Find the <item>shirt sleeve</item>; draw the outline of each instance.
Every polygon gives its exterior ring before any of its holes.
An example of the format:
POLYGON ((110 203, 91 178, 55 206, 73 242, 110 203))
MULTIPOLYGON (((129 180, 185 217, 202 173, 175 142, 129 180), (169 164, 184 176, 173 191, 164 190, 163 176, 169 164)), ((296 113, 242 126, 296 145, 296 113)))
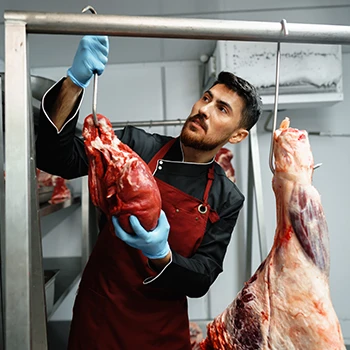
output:
MULTIPOLYGON (((60 176, 66 179, 70 179, 88 175, 88 158, 86 154, 82 137, 77 135, 77 124, 79 115, 79 111, 84 94, 84 92, 80 95, 72 111, 68 116, 62 128, 58 130, 50 118, 50 111, 56 99, 65 78, 63 78, 47 91, 42 100, 37 138, 36 143, 36 160, 38 168, 51 174, 60 176)), ((149 162, 153 155, 171 138, 156 134, 150 134, 141 129, 130 126, 116 131, 115 132, 118 138, 134 150, 145 162, 149 162)))
POLYGON ((62 129, 59 132, 50 118, 49 113, 59 92, 64 78, 46 92, 42 100, 36 144, 36 160, 38 168, 51 174, 60 176, 66 179, 70 179, 80 177, 88 174, 88 160, 85 152, 83 140, 76 135, 76 127, 78 119, 78 114, 84 93, 80 95, 72 111, 66 120, 62 129))
POLYGON ((223 270, 223 262, 231 236, 244 201, 243 196, 239 196, 232 207, 226 209, 221 215, 220 220, 213 224, 209 224, 209 228, 206 231, 202 242, 195 254, 191 258, 186 258, 173 251, 171 260, 167 265, 157 276, 147 278, 143 284, 150 284, 157 288, 166 288, 193 298, 201 297, 206 294, 212 284, 223 270))

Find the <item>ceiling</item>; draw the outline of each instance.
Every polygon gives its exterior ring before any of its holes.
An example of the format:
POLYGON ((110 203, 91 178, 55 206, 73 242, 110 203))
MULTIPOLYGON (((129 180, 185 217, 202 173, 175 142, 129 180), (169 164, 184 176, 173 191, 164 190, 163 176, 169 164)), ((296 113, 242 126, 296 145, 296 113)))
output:
MULTIPOLYGON (((278 22, 285 17, 289 22, 350 25, 350 0, 294 0, 292 6, 290 1, 270 0, 265 0, 263 6, 260 0, 253 0, 246 2, 240 2, 231 0, 90 0, 88 3, 82 0, 63 0, 59 1, 47 0, 2 0, 0 4, 0 11, 2 18, 5 10, 75 13, 79 13, 85 6, 92 5, 99 14, 107 14, 139 16, 156 16, 225 19, 251 21, 269 21, 278 22)), ((198 60, 202 54, 210 54, 215 48, 215 41, 171 39, 110 37, 109 63, 123 63, 198 60)), ((80 36, 44 35, 29 35, 30 67, 38 67, 67 66, 71 64, 80 36)), ((4 41, 0 39, 0 60, 4 58, 4 41)), ((4 38, 4 25, 0 23, 0 35, 4 38)))

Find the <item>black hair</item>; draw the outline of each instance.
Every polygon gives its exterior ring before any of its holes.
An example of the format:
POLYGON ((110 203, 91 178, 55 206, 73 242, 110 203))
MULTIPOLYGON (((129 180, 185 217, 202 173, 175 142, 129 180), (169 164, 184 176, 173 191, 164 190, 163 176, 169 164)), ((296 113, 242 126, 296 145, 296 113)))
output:
POLYGON ((255 87, 245 80, 229 72, 221 71, 218 76, 212 87, 218 84, 224 84, 226 87, 235 92, 241 97, 245 100, 245 106, 242 112, 242 118, 239 126, 249 131, 257 122, 262 113, 262 103, 261 98, 258 93, 255 87))

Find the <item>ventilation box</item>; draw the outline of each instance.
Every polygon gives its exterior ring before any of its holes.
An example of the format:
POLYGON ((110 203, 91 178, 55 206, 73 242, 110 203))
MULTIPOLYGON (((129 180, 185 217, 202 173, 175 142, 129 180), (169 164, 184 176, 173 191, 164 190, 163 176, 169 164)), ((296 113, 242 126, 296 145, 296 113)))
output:
MULTIPOLYGON (((281 43, 280 79, 278 103, 280 109, 292 109, 312 107, 320 107, 334 104, 343 100, 342 71, 342 54, 340 45, 325 45, 281 43)), ((221 71, 229 71, 247 80, 256 86, 262 98, 265 110, 273 110, 275 89, 277 43, 218 41, 214 52, 205 65, 204 89, 208 88, 214 81, 217 74, 221 71)))

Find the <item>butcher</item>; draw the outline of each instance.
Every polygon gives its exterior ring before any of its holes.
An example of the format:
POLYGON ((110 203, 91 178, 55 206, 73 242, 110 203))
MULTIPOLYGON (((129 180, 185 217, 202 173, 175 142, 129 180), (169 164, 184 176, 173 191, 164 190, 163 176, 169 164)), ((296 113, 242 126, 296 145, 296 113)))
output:
MULTIPOLYGON (((214 161, 216 153, 227 143, 236 144, 244 140, 261 115, 261 100, 255 88, 245 80, 228 72, 220 72, 216 82, 194 104, 179 136, 175 138, 157 134, 152 134, 132 126, 116 131, 116 135, 147 163, 157 181, 162 201, 162 210, 156 227, 148 232, 144 229, 136 216, 130 216, 130 225, 134 234, 125 233, 116 216, 109 220, 103 215, 99 223, 100 231, 99 236, 81 279, 73 310, 68 349, 101 350, 187 350, 191 349, 187 303, 187 297, 196 298, 204 296, 223 269, 223 260, 245 198, 235 184, 227 178, 223 169, 214 161)), ((95 73, 102 75, 108 59, 109 43, 106 36, 86 36, 81 39, 68 74, 46 92, 42 101, 40 122, 36 146, 37 165, 39 169, 69 179, 88 175, 89 164, 82 139, 75 135, 79 109, 86 89, 95 73)))

